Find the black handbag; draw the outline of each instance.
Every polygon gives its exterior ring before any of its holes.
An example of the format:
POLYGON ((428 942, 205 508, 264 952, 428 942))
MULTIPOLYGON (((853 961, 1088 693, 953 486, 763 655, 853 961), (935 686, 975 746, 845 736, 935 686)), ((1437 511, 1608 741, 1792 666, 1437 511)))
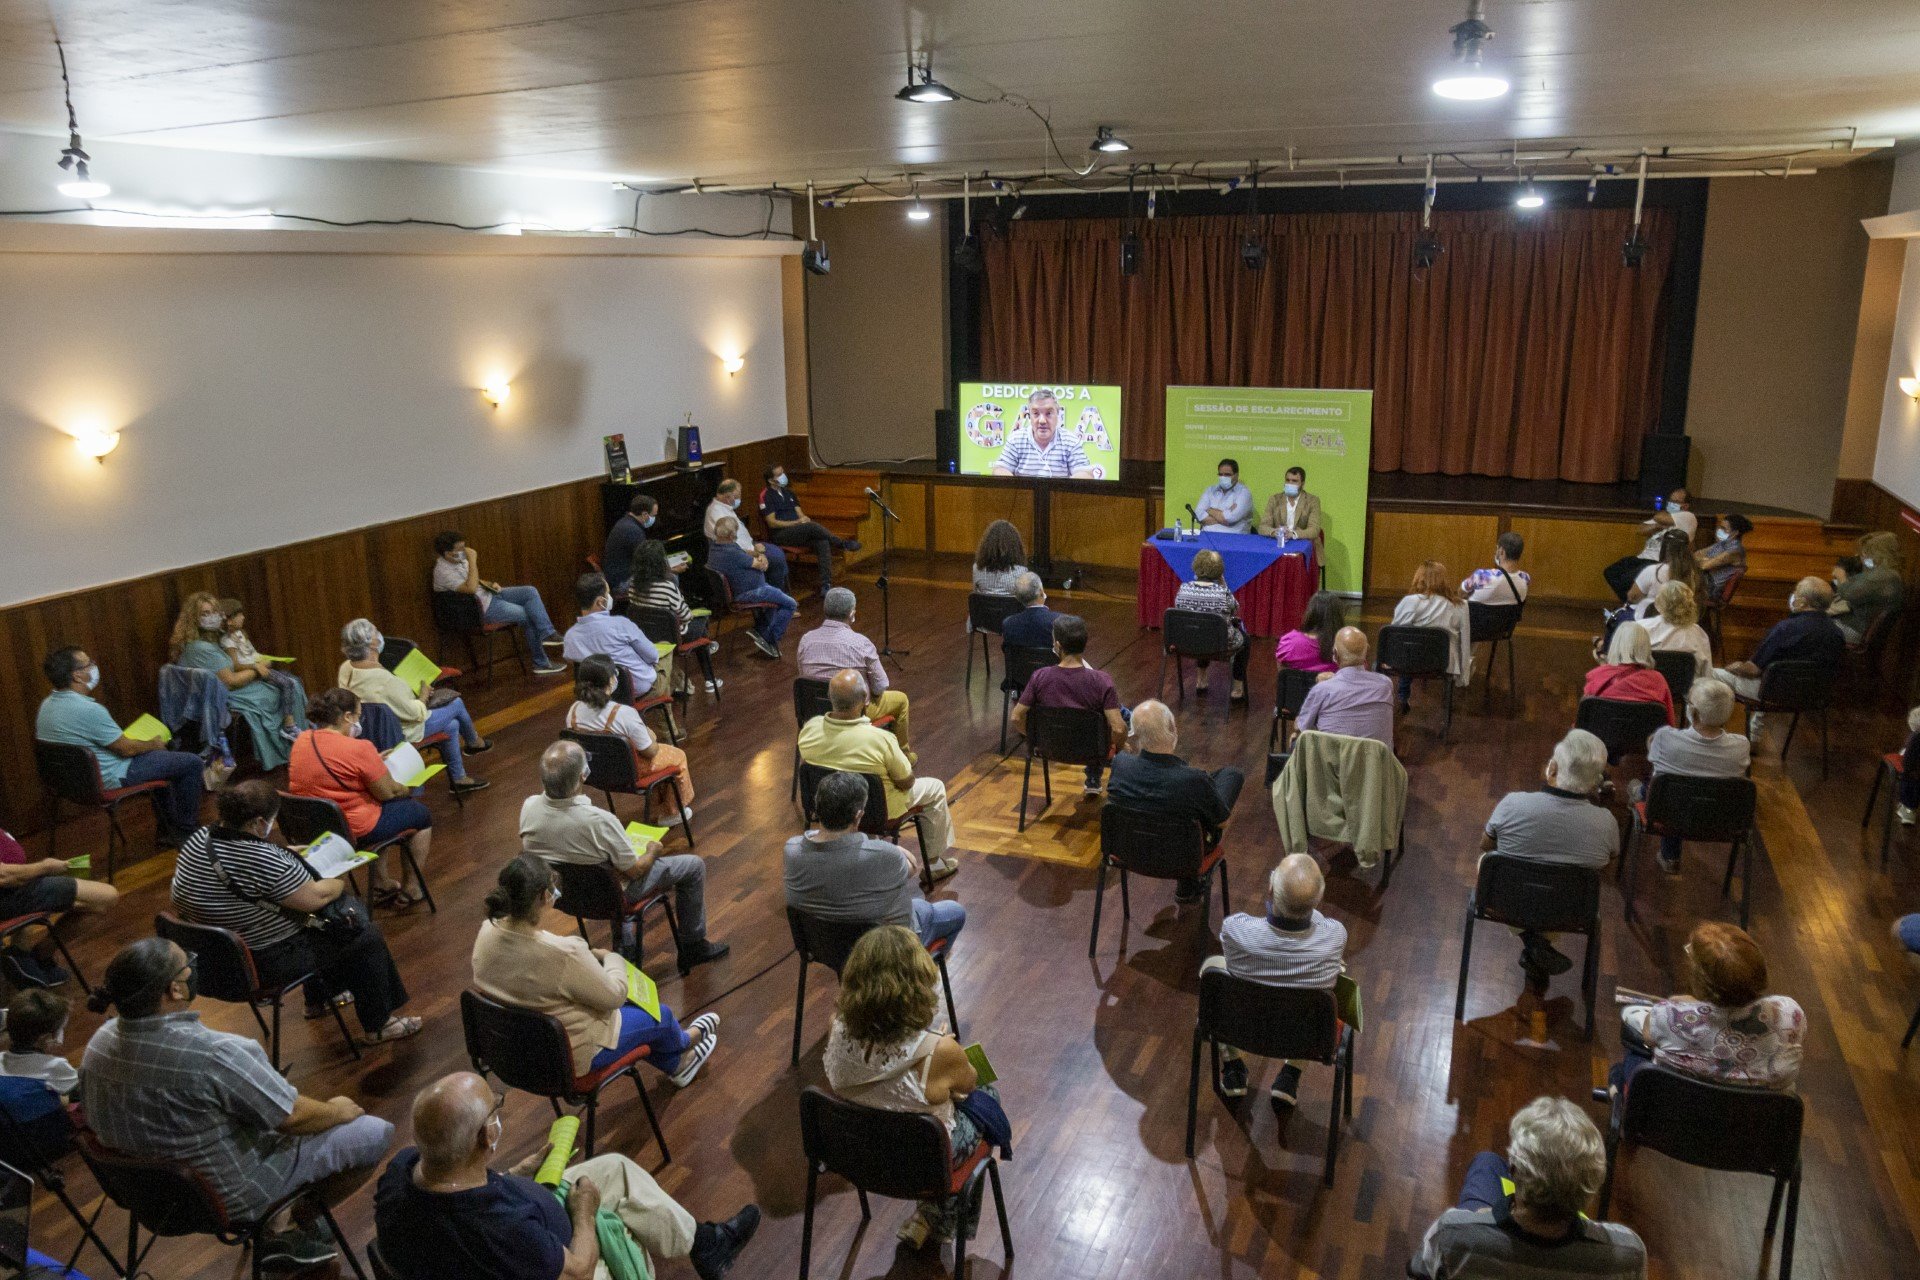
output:
MULTIPOLYGON (((233 895, 256 905, 269 905, 334 949, 344 948, 356 941, 369 927, 370 915, 364 903, 349 888, 317 912, 307 913, 291 910, 277 903, 267 904, 260 898, 241 891, 214 853, 212 839, 209 833, 208 850, 210 865, 233 895)), ((312 882, 318 883, 321 879, 304 859, 288 851, 312 882)))

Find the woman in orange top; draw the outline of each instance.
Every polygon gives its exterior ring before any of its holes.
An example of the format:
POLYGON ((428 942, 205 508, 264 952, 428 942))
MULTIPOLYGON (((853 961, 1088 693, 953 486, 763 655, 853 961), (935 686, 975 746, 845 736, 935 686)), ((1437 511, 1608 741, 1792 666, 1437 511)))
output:
MULTIPOLYGON (((293 745, 289 762, 289 788, 294 794, 330 800, 339 806, 356 845, 365 847, 411 829, 407 843, 423 875, 430 846, 432 818, 427 807, 389 773, 384 760, 372 744, 361 738, 361 700, 349 690, 335 687, 320 694, 309 703, 308 718, 313 727, 300 735, 293 745)), ((402 861, 402 881, 396 881, 385 857, 375 864, 375 896, 411 905, 425 899, 423 886, 403 884, 410 874, 402 861)))
POLYGON ((1664 707, 1669 725, 1675 721, 1670 687, 1654 664, 1648 632, 1639 622, 1627 621, 1618 625, 1602 659, 1596 640, 1595 658, 1602 662, 1587 674, 1582 697, 1595 697, 1618 701, 1644 701, 1657 703, 1664 707))

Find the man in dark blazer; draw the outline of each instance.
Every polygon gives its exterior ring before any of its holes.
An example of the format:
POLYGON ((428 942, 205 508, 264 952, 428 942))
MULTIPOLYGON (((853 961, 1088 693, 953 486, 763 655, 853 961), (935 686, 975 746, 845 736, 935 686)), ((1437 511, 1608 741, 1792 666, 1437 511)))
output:
POLYGON ((1044 589, 1038 575, 1028 572, 1015 579, 1013 594, 1022 607, 1003 621, 1001 632, 1004 648, 1020 647, 1051 650, 1053 643, 1053 623, 1061 615, 1047 607, 1044 589))
MULTIPOLYGON (((1177 730, 1173 712, 1162 702, 1150 699, 1133 708, 1130 732, 1137 746, 1137 754, 1121 754, 1113 759, 1107 789, 1109 803, 1157 814, 1197 819, 1204 825, 1209 850, 1219 843, 1223 829, 1245 781, 1241 770, 1228 766, 1210 773, 1191 766, 1175 753, 1177 730)), ((1206 892, 1206 881, 1181 880, 1177 900, 1183 903, 1199 902, 1206 892)))

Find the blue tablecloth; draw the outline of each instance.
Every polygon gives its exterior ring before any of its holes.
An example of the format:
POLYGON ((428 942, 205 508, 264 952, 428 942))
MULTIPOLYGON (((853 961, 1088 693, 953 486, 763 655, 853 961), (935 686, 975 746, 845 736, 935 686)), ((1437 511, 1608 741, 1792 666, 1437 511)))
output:
POLYGON ((1200 550, 1209 549, 1221 554, 1225 569, 1224 580, 1228 590, 1237 592, 1250 580, 1284 555, 1312 556, 1312 543, 1308 540, 1293 540, 1281 547, 1269 536, 1204 530, 1198 538, 1151 540, 1151 544, 1161 555, 1182 583, 1193 580, 1192 560, 1200 550))

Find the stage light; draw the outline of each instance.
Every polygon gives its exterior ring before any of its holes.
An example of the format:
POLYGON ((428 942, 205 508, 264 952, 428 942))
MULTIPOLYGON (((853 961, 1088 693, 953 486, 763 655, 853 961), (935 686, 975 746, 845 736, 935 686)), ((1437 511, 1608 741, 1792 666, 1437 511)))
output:
POLYGON ((511 382, 504 378, 490 380, 480 388, 480 395, 496 409, 502 408, 512 395, 511 382))
POLYGON ((104 465, 105 456, 116 448, 121 438, 121 433, 96 424, 87 424, 76 429, 74 433, 75 448, 84 455, 104 465))
POLYGON ((1438 238, 1429 232, 1423 232, 1414 243, 1412 253, 1412 264, 1417 269, 1427 269, 1433 267, 1444 250, 1444 246, 1438 238))
POLYGON ((1647 241, 1639 235, 1637 230, 1631 233, 1621 246, 1623 264, 1629 268, 1638 268, 1650 247, 1647 241))
POLYGON ((1103 125, 1097 127, 1096 136, 1089 149, 1097 152, 1117 153, 1131 150, 1130 144, 1114 135, 1111 128, 1103 125))
POLYGON ((1449 30, 1453 37, 1456 68, 1453 73, 1436 79, 1431 88, 1439 96, 1453 100, 1476 101, 1501 97, 1509 91, 1511 83, 1505 78, 1482 67, 1483 47, 1496 34, 1484 19, 1484 0, 1470 0, 1466 19, 1449 30))
POLYGON ((1538 209, 1544 206, 1546 202, 1544 195, 1530 182, 1516 197, 1515 204, 1518 209, 1531 210, 1538 209))
POLYGON ((950 89, 932 78, 931 69, 931 55, 929 51, 916 59, 910 54, 906 85, 895 95, 898 100, 919 103, 943 103, 953 101, 956 96, 950 89))
POLYGON ((1642 150, 1639 159, 1639 170, 1636 188, 1633 218, 1629 234, 1622 246, 1623 264, 1630 269, 1638 268, 1649 247, 1647 241, 1640 236, 1640 229, 1648 169, 1648 154, 1642 150))
POLYGON ((831 266, 827 247, 817 234, 815 223, 815 209, 814 186, 810 181, 807 186, 808 236, 801 255, 802 267, 810 273, 823 276, 829 274, 831 266))
POLYGON ((1266 248, 1254 237, 1248 236, 1243 241, 1240 251, 1241 259, 1244 267, 1250 270, 1260 270, 1264 266, 1267 255, 1266 248))
POLYGON ((111 187, 107 183, 91 178, 86 161, 82 160, 74 164, 75 178, 57 184, 56 189, 61 195, 78 199, 96 199, 110 195, 111 187))
POLYGON ((980 275, 984 269, 984 252, 978 235, 967 233, 953 247, 951 258, 955 267, 970 275, 980 275))
POLYGON ((1920 400, 1920 377, 1908 376, 1897 379, 1897 385, 1902 393, 1913 399, 1920 400))
POLYGON ((1138 274, 1139 264, 1140 240, 1137 234, 1128 231, 1119 241, 1121 275, 1130 277, 1138 274))

